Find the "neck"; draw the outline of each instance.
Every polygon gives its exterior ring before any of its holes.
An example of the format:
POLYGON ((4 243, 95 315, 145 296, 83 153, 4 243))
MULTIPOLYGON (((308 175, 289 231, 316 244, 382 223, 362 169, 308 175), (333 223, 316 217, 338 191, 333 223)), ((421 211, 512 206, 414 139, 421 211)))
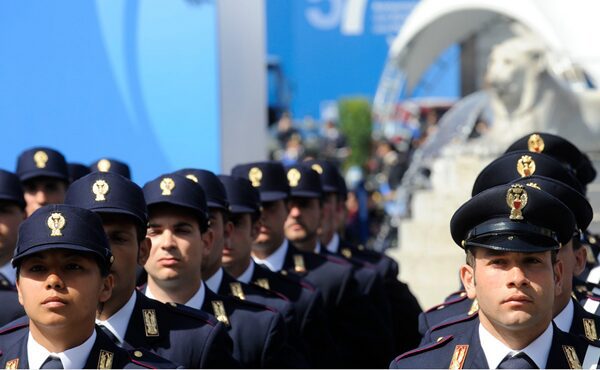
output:
POLYGON ((330 243, 333 238, 335 231, 336 230, 332 229, 330 231, 325 234, 321 234, 320 238, 321 244, 325 247, 330 243))
POLYGON ((318 239, 316 235, 314 237, 310 237, 303 240, 296 240, 292 241, 295 246, 301 250, 305 252, 310 252, 314 253, 316 248, 318 239))
POLYGON ((555 297, 555 301, 553 307, 553 317, 557 316, 567 305, 571 299, 572 284, 564 284, 564 281, 563 283, 563 289, 560 295, 559 295, 555 297))
MULTIPOLYGON (((537 320, 540 322, 532 328, 532 326, 515 329, 516 328, 509 328, 503 325, 492 323, 480 310, 479 315, 481 324, 496 338, 512 350, 521 350, 526 347, 542 334, 546 329, 552 318, 550 317, 545 320, 537 320)), ((548 316, 551 314, 548 311, 548 316)))
POLYGON ((129 300, 135 289, 129 289, 124 292, 116 293, 113 289, 113 294, 109 300, 99 307, 102 307, 97 312, 96 318, 100 320, 106 320, 111 317, 123 307, 129 300))
POLYGON ((76 325, 59 327, 47 327, 35 324, 30 318, 29 329, 33 338, 42 346, 51 352, 59 353, 78 346, 82 344, 92 335, 95 325, 94 320, 91 318, 83 323, 77 323, 76 325))
POLYGON ((190 279, 184 282, 180 280, 166 281, 161 281, 153 279, 149 274, 147 288, 151 291, 153 296, 159 301, 164 303, 171 302, 182 304, 186 303, 199 291, 201 284, 201 277, 199 274, 197 278, 190 279))
POLYGON ((282 244, 283 244, 284 240, 282 237, 281 239, 273 240, 269 242, 265 243, 256 243, 252 245, 252 254, 256 257, 262 259, 266 259, 276 251, 277 251, 282 244))
POLYGON ((233 276, 233 277, 237 279, 238 277, 244 273, 249 266, 251 262, 251 258, 248 258, 244 260, 237 263, 233 263, 227 266, 223 266, 226 272, 233 276))
POLYGON ((221 263, 217 263, 210 266, 208 266, 204 269, 202 269, 202 275, 207 278, 205 279, 210 279, 221 267, 221 263))

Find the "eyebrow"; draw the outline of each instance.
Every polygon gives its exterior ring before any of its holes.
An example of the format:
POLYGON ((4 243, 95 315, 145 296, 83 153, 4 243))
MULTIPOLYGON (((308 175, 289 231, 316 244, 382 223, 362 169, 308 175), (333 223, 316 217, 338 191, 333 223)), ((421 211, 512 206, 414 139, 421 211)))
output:
MULTIPOLYGON (((193 225, 191 223, 187 222, 179 222, 175 224, 174 223, 173 227, 179 227, 186 226, 193 227, 193 225)), ((151 223, 147 226, 150 228, 159 228, 166 227, 161 224, 157 224, 151 223)))

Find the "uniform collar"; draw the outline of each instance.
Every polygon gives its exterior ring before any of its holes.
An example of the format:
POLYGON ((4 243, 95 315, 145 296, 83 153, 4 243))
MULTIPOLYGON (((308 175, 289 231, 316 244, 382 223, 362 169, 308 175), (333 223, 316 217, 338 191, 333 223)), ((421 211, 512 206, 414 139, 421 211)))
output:
POLYGON ((10 283, 14 287, 16 283, 16 269, 12 267, 10 261, 4 265, 0 267, 0 275, 4 276, 10 283))
POLYGON ((184 304, 187 306, 196 309, 200 309, 203 305, 206 293, 205 283, 200 283, 200 287, 194 296, 184 304))
POLYGON ((552 322, 550 323, 545 331, 526 347, 521 350, 512 350, 496 338, 480 323, 479 330, 480 342, 490 369, 496 369, 504 358, 510 353, 514 355, 522 351, 531 358, 540 369, 545 368, 552 344, 553 330, 552 322))
POLYGON ((209 289, 210 289, 214 292, 218 292, 222 282, 223 278, 223 272, 222 268, 219 268, 211 277, 205 280, 205 282, 209 289))
POLYGON ((253 260, 251 260, 248 267, 247 268, 237 279, 239 281, 248 284, 250 283, 253 275, 254 274, 255 264, 253 260))
POLYGON ((257 257, 253 256, 254 261, 259 264, 262 264, 269 268, 271 271, 278 272, 282 270, 289 245, 288 239, 284 239, 282 245, 273 253, 265 259, 261 259, 257 257))
POLYGON ((81 369, 85 367, 87 360, 96 340, 96 331, 94 330, 89 338, 80 345, 59 353, 53 353, 49 351, 35 340, 30 331, 28 335, 27 350, 29 368, 35 369, 39 369, 49 355, 53 355, 61 360, 64 369, 81 369))
POLYGON ((102 325, 111 331, 119 341, 119 344, 123 343, 130 319, 134 309, 137 297, 134 290, 131 296, 127 303, 123 306, 115 313, 111 317, 106 320, 100 320, 96 319, 96 324, 102 325))
POLYGON ((553 320, 559 329, 565 332, 569 332, 573 321, 574 313, 574 305, 572 299, 569 299, 568 303, 565 307, 553 320))
POLYGON ((339 244, 340 238, 338 233, 337 232, 333 234, 333 236, 327 245, 326 248, 330 253, 337 254, 339 250, 339 244))
POLYGON ((316 246, 314 250, 314 253, 319 254, 321 254, 322 250, 322 247, 320 242, 318 239, 316 246))

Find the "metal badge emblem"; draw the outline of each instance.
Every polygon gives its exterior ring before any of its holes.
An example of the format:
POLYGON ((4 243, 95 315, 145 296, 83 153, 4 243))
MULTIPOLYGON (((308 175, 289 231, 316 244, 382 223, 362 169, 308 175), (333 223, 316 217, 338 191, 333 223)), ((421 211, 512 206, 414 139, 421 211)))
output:
POLYGON ((154 309, 143 309, 142 311, 144 323, 145 333, 147 337, 154 337, 159 336, 159 332, 156 313, 154 309))
POLYGON ((562 348, 565 354, 567 361, 569 365, 570 369, 581 369, 582 367, 574 347, 565 345, 563 345, 562 348))
POLYGON ((198 179, 195 175, 191 174, 187 174, 185 177, 195 182, 196 183, 198 183, 198 179))
POLYGON ((270 290, 270 286, 269 281, 267 278, 260 278, 255 281, 255 284, 263 288, 264 289, 270 290))
POLYGON ((544 141, 540 135, 538 134, 532 134, 528 139, 528 150, 531 152, 535 152, 540 153, 544 151, 545 145, 544 141))
POLYGON ((259 167, 254 167, 249 170, 248 177, 251 182, 253 187, 258 187, 261 185, 261 181, 263 176, 263 174, 259 167))
POLYGON ((305 262, 302 254, 296 254, 293 256, 294 262, 294 271, 298 273, 305 273, 306 271, 305 262))
POLYGON ((467 353, 468 353, 469 345, 456 345, 455 348, 449 368, 450 369, 462 369, 463 366, 466 359, 467 353))
POLYGON ((219 300, 218 300, 210 302, 212 303, 213 312, 218 321, 222 322, 225 325, 229 327, 230 326, 230 322, 224 307, 223 301, 219 300))
POLYGON ((523 220, 522 209, 527 205, 528 199, 528 195, 523 186, 519 184, 514 184, 507 192, 506 199, 507 205, 511 208, 511 212, 509 218, 512 220, 523 220))
POLYGON ((583 322, 584 330, 586 338, 587 338, 592 341, 596 341, 598 339, 595 322, 593 319, 585 318, 583 318, 583 322))
POLYGON ((98 161, 97 165, 97 169, 101 172, 107 172, 109 171, 111 167, 111 163, 109 160, 105 159, 102 159, 98 161))
POLYGON ((517 171, 520 175, 522 177, 530 176, 534 174, 536 169, 536 164, 532 157, 528 155, 522 155, 517 162, 517 171))
POLYGON ((232 294, 232 295, 242 300, 245 300, 245 295, 242 288, 241 284, 238 282, 233 282, 231 283, 230 284, 230 290, 232 294))
POLYGON ((95 200, 96 201, 105 201, 106 199, 105 195, 109 192, 110 188, 108 184, 105 180, 97 180, 92 186, 92 192, 96 195, 95 200))
POLYGON ((49 236, 63 236, 62 232, 60 231, 65 227, 66 221, 66 220, 62 214, 57 212, 58 213, 52 213, 47 220, 47 224, 51 231, 51 235, 49 236))
POLYGON ((532 182, 525 184, 530 187, 534 188, 538 190, 542 190, 540 186, 536 183, 535 182, 532 182))
POLYGON ((342 248, 341 250, 341 254, 348 259, 352 258, 352 251, 348 248, 342 248))
POLYGON ((99 359, 97 367, 99 369, 112 369, 114 354, 111 352, 103 350, 100 350, 99 357, 99 359))
POLYGON ((166 177, 165 176, 160 183, 160 188, 162 191, 162 195, 165 196, 170 196, 172 193, 172 191, 175 187, 175 183, 173 179, 166 177))
POLYGON ((7 361, 5 365, 5 369, 18 369, 19 362, 19 358, 15 358, 17 359, 14 359, 7 361))
POLYGON ((470 316, 471 315, 475 313, 479 310, 478 300, 476 299, 474 299, 467 314, 470 316))
POLYGON ((289 170, 287 174, 287 178, 291 187, 295 187, 299 185, 298 184, 301 178, 301 173, 297 169, 293 168, 289 170))
POLYGON ((323 175, 323 169, 321 165, 320 167, 320 165, 316 163, 312 165, 311 168, 321 175, 322 173, 323 175))
POLYGON ((49 158, 48 157, 47 153, 43 151, 38 151, 34 154, 33 159, 37 168, 41 168, 39 169, 45 168, 49 158))

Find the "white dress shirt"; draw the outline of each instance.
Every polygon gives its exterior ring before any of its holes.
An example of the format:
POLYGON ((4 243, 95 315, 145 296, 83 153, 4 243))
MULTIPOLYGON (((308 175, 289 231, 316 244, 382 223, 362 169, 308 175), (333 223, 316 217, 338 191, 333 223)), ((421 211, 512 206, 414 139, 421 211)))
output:
POLYGON ((339 249, 339 245, 340 239, 339 235, 336 231, 333 236, 329 243, 327 244, 326 249, 330 252, 334 254, 337 254, 339 249))
POLYGON ((257 257, 253 256, 254 262, 264 265, 272 271, 277 272, 282 270, 289 245, 288 240, 284 238, 284 241, 280 247, 273 253, 265 259, 261 259, 257 257))
POLYGON ((248 284, 250 284, 255 268, 255 261, 251 260, 248 267, 247 268, 237 279, 239 281, 248 284))
POLYGON ((570 298, 569 301, 565 308, 556 316, 553 320, 559 329, 565 332, 569 332, 571 327, 574 315, 574 306, 573 302, 570 298))
POLYGON ((1 274, 14 286, 16 283, 16 269, 12 267, 10 261, 4 265, 0 267, 0 274, 1 274))
POLYGON ((96 319, 96 324, 102 325, 112 332, 119 341, 119 345, 123 343, 125 335, 127 330, 128 324, 132 314, 137 299, 135 290, 126 304, 109 318, 106 320, 102 320, 96 319))
POLYGON ((90 353, 94 345, 97 335, 95 329, 89 338, 80 345, 59 353, 54 353, 49 351, 35 340, 30 332, 29 332, 27 344, 27 351, 29 368, 38 370, 50 355, 60 358, 64 369, 81 369, 85 366, 90 353))
MULTIPOLYGON (((192 308, 199 309, 201 308, 204 301, 205 295, 205 288, 204 283, 201 282, 200 287, 198 290, 184 305, 192 308)), ((146 287, 144 293, 148 298, 152 299, 157 300, 148 287, 146 287)))
POLYGON ((223 276, 223 272, 222 268, 219 268, 212 276, 204 281, 209 289, 213 292, 218 293, 220 287, 222 282, 223 276))
POLYGON ((534 361, 538 368, 542 369, 546 368, 547 359, 552 345, 553 329, 552 323, 549 324, 546 330, 524 349, 520 350, 514 350, 508 347, 495 337, 480 323, 479 328, 480 343, 488 363, 489 369, 496 369, 504 358, 509 354, 514 355, 518 353, 523 352, 529 356, 534 361))

